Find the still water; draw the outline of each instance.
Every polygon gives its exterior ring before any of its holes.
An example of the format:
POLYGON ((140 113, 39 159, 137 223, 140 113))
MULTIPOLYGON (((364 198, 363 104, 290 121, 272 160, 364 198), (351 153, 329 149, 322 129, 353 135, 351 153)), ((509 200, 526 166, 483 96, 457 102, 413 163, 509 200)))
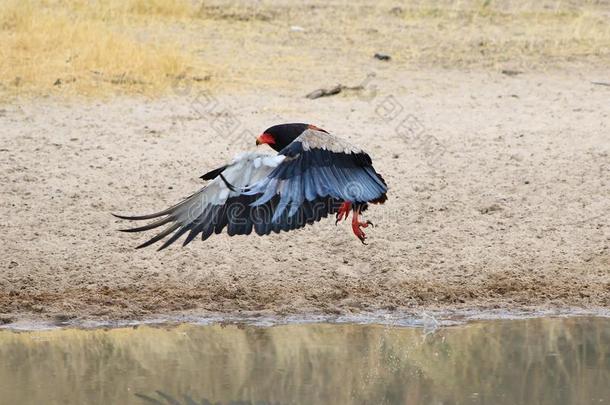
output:
POLYGON ((183 325, 172 327, 146 327, 88 330, 72 329, 31 332, 0 331, 0 404, 139 404, 185 405, 382 404, 567 404, 610 404, 610 318, 566 318, 493 321, 441 328, 432 333, 416 328, 344 324, 306 324, 268 327, 183 325))

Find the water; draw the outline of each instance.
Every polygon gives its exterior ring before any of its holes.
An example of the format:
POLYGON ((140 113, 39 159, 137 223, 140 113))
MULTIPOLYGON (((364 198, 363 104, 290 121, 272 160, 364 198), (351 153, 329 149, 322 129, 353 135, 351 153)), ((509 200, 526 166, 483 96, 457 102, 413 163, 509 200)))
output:
POLYGON ((491 321, 430 330, 372 325, 334 324, 312 324, 263 327, 229 325, 158 327, 145 326, 105 330, 68 329, 32 332, 0 331, 0 404, 169 404, 273 405, 288 404, 511 404, 610 404, 610 318, 564 318, 491 321))

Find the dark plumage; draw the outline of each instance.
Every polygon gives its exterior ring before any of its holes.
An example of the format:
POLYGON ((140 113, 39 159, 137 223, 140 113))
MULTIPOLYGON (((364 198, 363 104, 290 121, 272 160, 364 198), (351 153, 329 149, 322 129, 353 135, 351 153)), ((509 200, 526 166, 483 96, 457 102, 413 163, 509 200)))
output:
POLYGON ((210 181, 206 186, 177 205, 155 214, 140 216, 116 216, 122 219, 133 220, 156 219, 151 224, 124 230, 128 232, 140 232, 167 225, 164 230, 137 248, 148 246, 169 236, 159 248, 164 249, 186 234, 183 246, 189 243, 199 235, 204 240, 227 229, 228 235, 248 235, 254 232, 261 235, 300 228, 318 221, 330 214, 336 214, 338 221, 345 218, 353 211, 352 230, 363 243, 366 237, 362 229, 368 226, 370 222, 360 222, 358 215, 367 208, 369 203, 382 203, 386 201, 387 186, 383 178, 373 168, 370 156, 360 149, 321 129, 307 124, 297 123, 279 125, 268 128, 257 139, 257 144, 267 144, 277 151, 278 155, 272 155, 250 152, 239 155, 230 163, 204 174, 201 178, 210 181))

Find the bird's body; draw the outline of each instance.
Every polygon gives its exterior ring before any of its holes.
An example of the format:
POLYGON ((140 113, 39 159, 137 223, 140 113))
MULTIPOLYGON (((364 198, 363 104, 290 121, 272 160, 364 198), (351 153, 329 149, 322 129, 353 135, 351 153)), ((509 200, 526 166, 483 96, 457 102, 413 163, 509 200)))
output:
POLYGON ((360 149, 321 129, 307 124, 284 124, 269 128, 257 138, 257 144, 267 144, 277 151, 277 155, 254 152, 246 152, 239 155, 229 164, 204 174, 201 178, 210 182, 200 190, 175 206, 154 214, 141 216, 117 216, 123 219, 138 220, 157 219, 146 226, 124 230, 128 232, 144 231, 167 225, 162 232, 138 247, 145 247, 171 235, 159 248, 164 249, 188 232, 183 244, 187 244, 200 234, 203 240, 226 229, 229 236, 255 233, 261 235, 300 228, 313 223, 331 214, 337 214, 337 221, 347 218, 349 211, 354 210, 352 228, 357 237, 364 243, 365 235, 361 228, 368 226, 370 222, 359 222, 359 214, 371 203, 383 203, 386 199, 387 187, 382 177, 374 170, 369 155, 360 149))

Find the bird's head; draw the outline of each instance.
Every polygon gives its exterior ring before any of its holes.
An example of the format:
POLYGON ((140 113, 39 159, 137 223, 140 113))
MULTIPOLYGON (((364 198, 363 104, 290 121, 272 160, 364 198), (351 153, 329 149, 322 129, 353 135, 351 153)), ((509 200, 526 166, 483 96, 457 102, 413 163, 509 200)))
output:
POLYGON ((273 126, 267 129, 260 135, 256 138, 256 145, 267 144, 275 150, 279 152, 291 143, 306 130, 310 129, 327 132, 319 128, 309 124, 299 123, 289 123, 287 124, 282 124, 273 126))

